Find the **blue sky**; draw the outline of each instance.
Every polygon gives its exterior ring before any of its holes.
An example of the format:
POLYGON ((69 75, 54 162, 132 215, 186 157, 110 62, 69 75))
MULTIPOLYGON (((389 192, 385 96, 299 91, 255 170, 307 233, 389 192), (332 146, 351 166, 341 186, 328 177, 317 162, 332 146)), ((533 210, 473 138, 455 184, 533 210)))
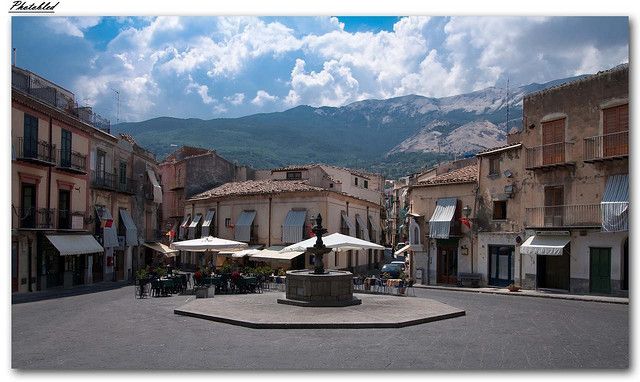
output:
POLYGON ((628 61, 629 26, 627 17, 340 17, 321 16, 313 17, 106 17, 85 16, 81 17, 12 17, 12 47, 17 49, 17 65, 35 72, 74 92, 79 103, 90 105, 115 123, 116 99, 114 89, 120 94, 120 121, 137 121, 162 116, 210 119, 284 110, 302 104, 317 106, 339 106, 369 98, 381 99, 410 94, 438 97, 454 95, 495 85, 503 87, 507 77, 514 86, 594 72, 628 61))

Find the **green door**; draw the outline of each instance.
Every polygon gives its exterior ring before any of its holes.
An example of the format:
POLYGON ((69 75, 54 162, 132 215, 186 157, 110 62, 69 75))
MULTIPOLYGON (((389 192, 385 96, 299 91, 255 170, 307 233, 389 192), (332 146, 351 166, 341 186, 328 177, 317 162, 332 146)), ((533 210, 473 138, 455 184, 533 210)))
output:
POLYGON ((611 269, 611 248, 591 248, 590 250, 590 291, 594 293, 610 293, 610 289, 611 281, 610 277, 611 269))

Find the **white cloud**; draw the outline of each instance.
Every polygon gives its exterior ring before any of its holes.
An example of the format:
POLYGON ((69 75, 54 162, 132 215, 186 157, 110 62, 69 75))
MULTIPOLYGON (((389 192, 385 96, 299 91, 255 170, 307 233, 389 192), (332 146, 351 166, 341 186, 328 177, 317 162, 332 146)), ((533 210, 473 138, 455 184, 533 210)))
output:
POLYGON ((322 71, 318 72, 312 71, 309 73, 305 73, 305 61, 301 59, 296 59, 295 65, 291 73, 291 89, 284 102, 290 106, 302 103, 314 106, 339 106, 344 104, 349 101, 356 101, 360 95, 358 82, 353 76, 349 67, 341 64, 336 60, 332 60, 324 63, 322 71))
POLYGON ((245 94, 243 93, 235 93, 234 95, 230 96, 224 97, 224 100, 233 105, 236 106, 243 104, 245 98, 245 94))
POLYGON ((200 96, 204 104, 211 104, 217 101, 209 95, 209 89, 207 85, 202 85, 195 82, 189 74, 189 83, 186 88, 187 95, 193 91, 194 91, 200 96))
POLYGON ((83 38, 84 35, 83 31, 100 23, 101 19, 100 17, 88 16, 83 17, 48 17, 46 18, 48 25, 55 33, 68 35, 70 36, 83 38))
POLYGON ((276 96, 270 95, 269 93, 263 90, 258 90, 256 94, 256 97, 250 102, 253 104, 260 107, 264 106, 267 102, 274 102, 279 98, 276 96))

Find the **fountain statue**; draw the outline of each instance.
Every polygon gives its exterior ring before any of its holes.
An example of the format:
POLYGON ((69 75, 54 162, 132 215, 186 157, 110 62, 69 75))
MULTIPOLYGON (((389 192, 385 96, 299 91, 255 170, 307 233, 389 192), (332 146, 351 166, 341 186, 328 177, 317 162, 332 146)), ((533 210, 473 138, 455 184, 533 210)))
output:
POLYGON ((346 271, 331 270, 327 271, 324 268, 323 256, 332 251, 322 242, 322 235, 328 231, 322 227, 322 216, 318 214, 315 225, 312 230, 316 236, 316 242, 313 247, 309 247, 306 252, 314 254, 314 270, 295 270, 287 272, 286 281, 286 298, 278 299, 277 303, 293 305, 316 307, 335 307, 355 305, 361 304, 361 300, 353 296, 353 273, 346 271))

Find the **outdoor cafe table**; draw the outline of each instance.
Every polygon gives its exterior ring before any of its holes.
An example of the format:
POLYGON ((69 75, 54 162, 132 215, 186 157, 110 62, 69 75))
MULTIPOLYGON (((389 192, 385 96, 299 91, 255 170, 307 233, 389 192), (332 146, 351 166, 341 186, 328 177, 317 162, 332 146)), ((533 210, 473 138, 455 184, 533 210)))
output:
POLYGON ((161 292, 163 296, 168 296, 174 287, 174 278, 163 277, 159 279, 161 287, 161 292))

